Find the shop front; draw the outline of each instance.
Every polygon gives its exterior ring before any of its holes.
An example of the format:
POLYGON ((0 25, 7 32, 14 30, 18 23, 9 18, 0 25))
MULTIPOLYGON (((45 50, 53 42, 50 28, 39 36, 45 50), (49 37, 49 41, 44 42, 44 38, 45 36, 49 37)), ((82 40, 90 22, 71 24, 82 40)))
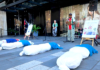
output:
MULTIPOLYGON (((91 15, 90 16, 91 12, 90 10, 89 12, 89 3, 85 4, 81 4, 83 5, 77 4, 79 5, 74 5, 66 7, 60 8, 60 36, 64 36, 64 38, 67 34, 68 29, 66 23, 66 21, 68 18, 69 13, 72 13, 72 18, 76 19, 75 20, 75 37, 77 38, 81 37, 84 25, 86 19, 87 20, 91 20, 89 18, 91 15)), ((97 7, 97 11, 94 12, 94 18, 98 19, 99 21, 100 19, 99 20, 100 14, 100 2, 98 2, 97 7)), ((100 33, 99 31, 98 35, 100 33)))

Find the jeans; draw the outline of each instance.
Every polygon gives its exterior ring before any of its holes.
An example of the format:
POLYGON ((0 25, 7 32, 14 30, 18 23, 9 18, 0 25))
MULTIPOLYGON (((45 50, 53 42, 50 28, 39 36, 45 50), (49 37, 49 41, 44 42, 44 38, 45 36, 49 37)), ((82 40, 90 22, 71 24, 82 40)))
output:
POLYGON ((53 36, 57 36, 57 28, 56 28, 54 30, 53 28, 52 34, 53 32, 53 36))

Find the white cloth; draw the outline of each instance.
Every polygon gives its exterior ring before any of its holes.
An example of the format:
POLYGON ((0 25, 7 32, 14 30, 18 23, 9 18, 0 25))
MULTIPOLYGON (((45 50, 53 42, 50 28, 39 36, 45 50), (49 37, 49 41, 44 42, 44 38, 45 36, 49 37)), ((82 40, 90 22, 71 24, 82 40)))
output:
POLYGON ((74 47, 69 50, 70 51, 76 53, 80 54, 79 53, 82 55, 82 58, 87 58, 88 57, 90 53, 87 48, 83 47, 74 47))
POLYGON ((29 36, 32 30, 33 25, 31 24, 29 25, 28 26, 28 30, 27 28, 26 36, 29 36))
POLYGON ((12 43, 4 43, 1 45, 2 49, 11 49, 23 47, 23 44, 20 42, 16 42, 12 43))
POLYGON ((60 70, 68 70, 77 68, 80 64, 83 59, 88 57, 90 53, 89 53, 88 49, 87 49, 83 47, 74 47, 69 50, 69 51, 65 53, 57 59, 57 65, 58 65, 60 70), (64 67, 64 68, 63 69, 63 67, 64 67))
POLYGON ((0 43, 1 46, 3 43, 7 43, 6 40, 1 40, 0 43))
POLYGON ((31 41, 28 42, 32 45, 35 44, 31 41))
POLYGON ((28 55, 36 55, 36 54, 45 52, 50 50, 51 48, 50 44, 48 43, 44 43, 46 44, 33 45, 28 46, 24 47, 22 53, 21 51, 19 55, 22 56, 23 54, 28 55))

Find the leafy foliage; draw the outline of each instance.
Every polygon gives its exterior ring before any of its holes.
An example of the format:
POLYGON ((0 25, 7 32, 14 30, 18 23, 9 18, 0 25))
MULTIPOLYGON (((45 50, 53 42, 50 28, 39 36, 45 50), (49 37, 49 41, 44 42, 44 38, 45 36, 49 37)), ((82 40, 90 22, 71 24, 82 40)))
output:
POLYGON ((15 29, 8 28, 8 32, 11 33, 17 33, 20 32, 15 30, 15 29))
POLYGON ((39 28, 40 29, 42 28, 38 26, 36 28, 36 25, 33 25, 32 32, 37 32, 39 28))
POLYGON ((8 32, 10 33, 14 31, 10 28, 8 28, 8 32))

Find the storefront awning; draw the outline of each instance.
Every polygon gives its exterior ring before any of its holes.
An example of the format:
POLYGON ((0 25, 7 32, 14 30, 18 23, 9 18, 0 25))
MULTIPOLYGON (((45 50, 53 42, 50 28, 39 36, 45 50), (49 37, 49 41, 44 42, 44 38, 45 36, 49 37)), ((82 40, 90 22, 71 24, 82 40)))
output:
MULTIPOLYGON (((27 9, 33 9, 31 10, 35 9, 39 9, 43 8, 48 9, 53 9, 59 7, 57 8, 61 7, 74 5, 79 4, 89 3, 90 0, 84 0, 76 1, 76 2, 73 0, 68 0, 70 1, 66 0, 12 0, 13 1, 11 2, 5 6, 1 7, 0 6, 0 10, 7 11, 8 13, 8 11, 12 12, 10 11, 14 12, 21 11, 27 9), (73 1, 74 1, 74 2, 73 3, 73 1)), ((11 0, 4 0, 7 1, 11 1, 11 0)))
POLYGON ((46 0, 19 0, 17 1, 16 1, 5 6, 1 7, 0 6, 0 10, 5 11, 9 12, 7 11, 12 12, 16 12, 20 10, 31 9, 36 6, 42 6, 42 4, 45 4, 49 2, 46 0))

